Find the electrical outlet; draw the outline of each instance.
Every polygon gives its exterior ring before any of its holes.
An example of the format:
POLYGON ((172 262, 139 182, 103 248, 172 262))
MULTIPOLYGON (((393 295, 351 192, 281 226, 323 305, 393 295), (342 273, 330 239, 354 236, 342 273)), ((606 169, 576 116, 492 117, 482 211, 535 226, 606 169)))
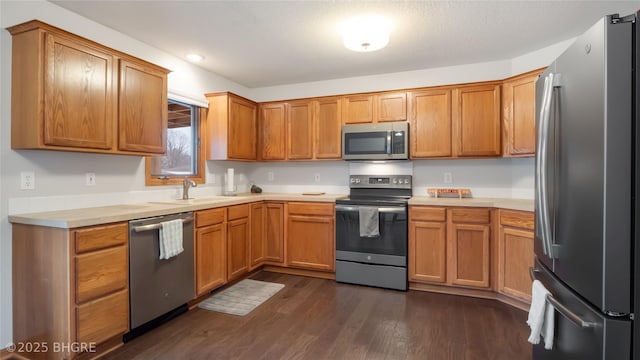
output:
POLYGON ((21 172, 20 174, 21 180, 20 189, 23 190, 34 190, 35 188, 35 176, 34 172, 30 171, 28 172, 21 172))
POLYGON ((316 183, 320 182, 320 175, 321 174, 317 173, 315 174, 314 175, 314 180, 316 183))
POLYGON ((88 172, 85 175, 86 179, 85 184, 87 186, 94 186, 96 185, 96 181, 95 174, 96 173, 88 172))
POLYGON ((274 181, 274 175, 273 171, 268 171, 267 175, 268 179, 268 181, 274 181))
POLYGON ((443 182, 446 184, 451 184, 453 181, 452 177, 452 173, 448 172, 445 172, 443 175, 443 182))

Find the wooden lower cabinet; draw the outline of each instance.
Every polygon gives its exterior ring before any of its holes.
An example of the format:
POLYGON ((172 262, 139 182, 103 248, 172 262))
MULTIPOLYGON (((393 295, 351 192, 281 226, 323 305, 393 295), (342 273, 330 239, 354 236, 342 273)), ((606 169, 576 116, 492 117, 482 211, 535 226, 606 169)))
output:
POLYGON ((269 263, 280 265, 284 264, 284 203, 280 202, 265 202, 265 225, 264 229, 265 241, 265 260, 269 263))
POLYGON ((54 349, 54 344, 86 343, 96 350, 96 357, 122 341, 122 335, 129 331, 129 308, 128 223, 122 222, 97 226, 69 229, 17 224, 12 225, 13 317, 13 336, 16 343, 46 343, 48 352, 42 353, 43 348, 35 349, 39 354, 21 354, 28 358, 61 358, 70 359, 81 355, 79 348, 54 349))
POLYGON ((226 283, 226 223, 221 223, 200 228, 196 230, 196 294, 201 295, 226 283))
POLYGON ((534 264, 534 251, 533 247, 534 241, 534 224, 533 213, 527 212, 508 210, 500 210, 500 222, 498 244, 498 291, 503 294, 522 299, 528 302, 531 302, 531 287, 532 281, 529 274, 529 270, 534 264))
POLYGON ((251 225, 250 242, 250 271, 264 264, 266 256, 266 235, 265 231, 266 225, 266 213, 265 204, 262 202, 251 204, 251 210, 250 221, 251 225))
POLYGON ((409 257, 408 261, 409 281, 444 283, 446 282, 446 247, 447 243, 446 224, 445 220, 446 216, 446 209, 439 207, 411 207, 409 213, 409 257))
POLYGON ((230 281, 239 277, 249 271, 250 232, 251 233, 249 217, 250 212, 250 208, 249 204, 244 204, 228 207, 228 213, 227 234, 227 280, 230 281))
POLYGON ((292 202, 287 204, 287 225, 286 229, 287 259, 287 266, 312 270, 335 271, 335 226, 334 203, 312 203, 292 202))
POLYGON ((489 289, 491 285, 491 210, 486 208, 476 208, 411 206, 409 210, 409 281, 445 285, 451 285, 475 288, 489 289))

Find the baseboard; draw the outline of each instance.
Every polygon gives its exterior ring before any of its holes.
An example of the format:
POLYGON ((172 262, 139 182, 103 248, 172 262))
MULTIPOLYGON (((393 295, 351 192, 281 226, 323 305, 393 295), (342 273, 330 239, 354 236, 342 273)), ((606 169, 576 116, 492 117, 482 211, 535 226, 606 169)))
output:
POLYGON ((318 271, 314 270, 299 269, 286 267, 282 267, 269 265, 265 265, 262 270, 264 271, 289 274, 312 277, 326 279, 335 280, 335 273, 331 272, 318 271))
POLYGON ((425 291, 446 294, 472 297, 496 300, 521 310, 527 312, 528 312, 530 305, 528 302, 507 295, 496 293, 491 290, 485 290, 465 288, 451 286, 427 284, 413 282, 409 282, 409 286, 410 290, 425 291))

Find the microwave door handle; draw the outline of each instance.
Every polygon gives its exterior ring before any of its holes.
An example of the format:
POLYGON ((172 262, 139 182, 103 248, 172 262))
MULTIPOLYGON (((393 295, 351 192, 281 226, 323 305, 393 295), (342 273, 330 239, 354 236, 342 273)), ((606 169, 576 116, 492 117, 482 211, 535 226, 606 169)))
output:
POLYGON ((392 140, 391 142, 392 136, 392 131, 387 131, 386 144, 387 145, 386 152, 389 155, 393 154, 392 153, 392 140))

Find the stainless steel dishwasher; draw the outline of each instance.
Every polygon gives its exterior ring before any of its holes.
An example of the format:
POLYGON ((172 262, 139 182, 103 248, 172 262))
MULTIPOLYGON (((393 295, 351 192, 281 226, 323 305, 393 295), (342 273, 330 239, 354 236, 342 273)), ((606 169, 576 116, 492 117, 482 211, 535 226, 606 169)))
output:
POLYGON ((193 212, 162 216, 129 221, 129 260, 130 292, 130 328, 133 334, 134 329, 146 327, 151 321, 175 311, 180 308, 186 309, 185 304, 195 297, 194 272, 194 229, 193 212), (162 222, 181 219, 183 223, 183 252, 169 259, 159 260, 159 233, 162 222))

